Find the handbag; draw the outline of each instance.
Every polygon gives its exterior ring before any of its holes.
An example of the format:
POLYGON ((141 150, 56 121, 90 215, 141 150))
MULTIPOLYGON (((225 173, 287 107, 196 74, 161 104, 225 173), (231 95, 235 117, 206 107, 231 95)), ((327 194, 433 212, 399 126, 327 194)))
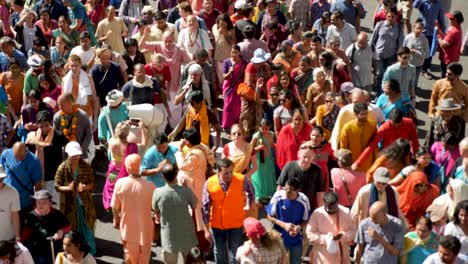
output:
POLYGON ((347 196, 351 204, 353 204, 353 199, 351 194, 347 183, 344 177, 344 174, 342 169, 340 167, 340 175, 346 191, 347 196))

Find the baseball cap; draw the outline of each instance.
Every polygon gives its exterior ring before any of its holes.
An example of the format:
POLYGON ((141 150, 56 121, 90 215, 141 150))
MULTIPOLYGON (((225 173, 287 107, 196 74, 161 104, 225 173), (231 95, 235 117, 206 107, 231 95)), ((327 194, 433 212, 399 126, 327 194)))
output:
POLYGON ((82 152, 81 147, 79 143, 75 141, 72 141, 68 143, 65 148, 65 151, 69 157, 80 155, 82 155, 82 152))
POLYGON ((341 92, 351 92, 355 87, 353 83, 351 82, 345 82, 341 84, 340 88, 341 92))
POLYGON ((388 169, 384 167, 378 167, 375 171, 373 175, 374 181, 374 182, 387 183, 390 179, 390 173, 388 169))
POLYGON ((464 22, 464 17, 461 11, 457 10, 454 10, 454 11, 447 13, 446 12, 446 16, 450 19, 454 19, 458 21, 457 22, 461 24, 462 23, 464 22))
POLYGON ((251 238, 260 239, 266 232, 265 228, 264 227, 260 221, 252 217, 249 217, 245 219, 243 223, 247 236, 251 238))

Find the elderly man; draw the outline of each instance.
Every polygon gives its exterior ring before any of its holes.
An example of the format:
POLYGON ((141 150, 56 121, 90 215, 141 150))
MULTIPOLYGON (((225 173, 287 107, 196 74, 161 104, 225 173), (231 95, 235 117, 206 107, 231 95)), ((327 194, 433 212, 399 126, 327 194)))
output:
POLYGON ((357 248, 356 259, 355 263, 360 264, 362 259, 364 263, 370 263, 393 264, 398 262, 398 257, 403 250, 404 242, 404 228, 401 220, 391 215, 387 214, 387 206, 382 201, 378 201, 370 206, 369 213, 369 217, 363 220, 359 225, 356 237, 357 248))
POLYGON ((5 181, 8 176, 5 172, 3 166, 0 166, 0 210, 3 214, 0 214, 0 222, 2 223, 0 226, 0 241, 7 240, 13 240, 20 241, 20 219, 19 215, 20 207, 20 197, 18 192, 15 188, 10 185, 5 183, 5 181))
POLYGON ((113 211, 114 219, 113 223, 115 228, 121 231, 120 233, 124 250, 126 263, 149 263, 151 252, 151 244, 153 236, 153 225, 151 216, 152 206, 152 200, 153 192, 156 187, 152 184, 141 178, 140 171, 141 157, 137 154, 131 154, 125 159, 124 163, 129 176, 121 179, 116 183, 111 203, 113 211))
POLYGON ((459 77, 462 75, 463 69, 462 65, 457 62, 453 62, 455 63, 450 63, 447 67, 446 77, 442 79, 436 81, 434 85, 432 90, 431 97, 429 105, 429 111, 428 115, 433 118, 437 112, 436 108, 439 104, 441 99, 445 99, 451 97, 453 97, 455 103, 464 105, 464 109, 456 114, 464 118, 465 122, 468 122, 468 110, 466 110, 468 106, 468 85, 459 77))
POLYGON ((357 41, 353 44, 348 47, 345 52, 350 62, 352 80, 354 85, 363 89, 369 92, 373 91, 372 90, 372 86, 374 82, 374 73, 376 69, 376 59, 374 49, 368 42, 368 36, 366 32, 361 32, 357 37, 357 41))
POLYGON ((30 251, 35 263, 38 264, 47 264, 52 263, 52 257, 50 254, 51 248, 51 244, 48 240, 51 236, 54 241, 54 252, 56 252, 62 248, 62 240, 64 234, 70 231, 70 226, 66 217, 62 212, 52 207, 52 194, 46 190, 41 190, 36 192, 33 198, 36 203, 36 208, 28 214, 25 222, 22 240, 24 244, 30 251))
POLYGON ((198 21, 196 16, 192 15, 187 17, 187 21, 188 27, 181 30, 179 34, 178 39, 177 46, 183 48, 187 51, 189 55, 193 57, 195 53, 198 49, 205 49, 211 55, 213 51, 213 47, 209 38, 207 31, 199 27, 198 21))
POLYGON ((429 147, 436 141, 441 141, 444 136, 450 131, 454 136, 455 134, 456 142, 460 142, 465 136, 465 129, 466 123, 464 119, 454 114, 462 108, 460 104, 456 104, 454 98, 446 98, 439 101, 439 105, 434 108, 440 113, 432 119, 430 125, 429 129, 428 134, 425 141, 425 145, 429 147))
POLYGON ((1 50, 0 55, 0 72, 4 72, 9 71, 10 59, 15 58, 20 64, 21 70, 25 71, 29 69, 29 65, 27 63, 27 59, 25 55, 18 49, 17 50, 16 42, 12 39, 8 37, 2 37, 0 40, 0 46, 1 50))
POLYGON ((351 215, 355 224, 361 223, 363 219, 369 216, 369 207, 376 202, 379 201, 383 203, 387 206, 389 214, 403 220, 405 219, 399 208, 399 194, 393 187, 388 184, 390 180, 390 172, 385 167, 380 167, 375 170, 373 177, 373 182, 364 186, 359 190, 351 210, 351 215))
POLYGON ((122 92, 116 89, 114 89, 107 94, 106 98, 107 106, 103 107, 99 115, 98 120, 98 136, 99 140, 102 144, 106 145, 108 141, 114 134, 114 130, 118 123, 128 120, 128 109, 127 105, 123 101, 124 97, 122 92))
POLYGON ((42 189, 42 171, 40 162, 34 154, 28 150, 25 144, 20 142, 13 144, 13 148, 5 150, 1 155, 0 162, 6 172, 7 177, 4 180, 5 183, 14 187, 18 192, 20 196, 21 208, 21 215, 23 219, 32 209, 32 205, 30 197, 36 191, 42 189))
POLYGON ((353 241, 355 237, 356 231, 352 221, 351 217, 347 208, 338 204, 338 195, 334 192, 327 192, 323 198, 324 206, 317 208, 312 214, 307 225, 306 233, 309 240, 314 246, 312 256, 313 256, 312 263, 350 263, 349 252, 349 246, 353 241), (327 247, 327 242, 326 238, 330 233, 333 235, 333 239, 338 245, 338 250, 334 253, 328 252, 327 247))
MULTIPOLYGON (((203 206, 203 216, 205 224, 210 224, 213 234, 215 262, 220 264, 235 263, 235 254, 237 250, 242 244, 242 239, 243 229, 242 227, 246 212, 250 210, 250 206, 254 198, 254 193, 248 179, 241 174, 233 172, 233 163, 228 159, 222 159, 216 162, 218 173, 210 177, 204 185, 202 202, 203 206)), ((209 239, 209 233, 205 235, 209 239)))
POLYGON ((39 89, 39 83, 38 76, 42 73, 44 72, 44 67, 45 59, 38 55, 36 54, 32 56, 27 60, 27 64, 31 67, 26 71, 24 79, 23 96, 23 105, 25 106, 29 102, 28 97, 30 91, 34 90, 39 89))

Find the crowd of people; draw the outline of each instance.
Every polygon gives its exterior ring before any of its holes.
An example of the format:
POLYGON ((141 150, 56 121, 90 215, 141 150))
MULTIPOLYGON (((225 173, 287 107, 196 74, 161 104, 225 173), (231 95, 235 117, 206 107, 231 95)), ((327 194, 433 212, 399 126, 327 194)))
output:
POLYGON ((463 67, 459 60, 468 45, 468 34, 463 38, 461 25, 464 21, 463 12, 451 9, 449 0, 379 0, 374 14, 363 0, 6 0, 0 0, 0 263, 31 264, 96 263, 96 208, 94 193, 102 193, 102 203, 121 239, 122 259, 129 264, 149 264, 152 247, 161 245, 164 263, 204 263, 212 253, 215 263, 396 263, 455 264, 468 263, 468 141, 465 126, 468 121, 468 86, 461 78, 463 67), (429 99, 427 129, 418 120, 417 111, 425 111, 416 100, 429 99), (430 98, 425 98, 418 85, 421 77, 434 80, 430 98), (99 186, 96 170, 107 165, 104 187, 99 186), (439 55, 441 76, 433 74, 432 56, 439 55), (374 16, 371 34, 361 25, 364 17, 374 16), (418 138, 418 129, 427 131, 426 138, 418 138))

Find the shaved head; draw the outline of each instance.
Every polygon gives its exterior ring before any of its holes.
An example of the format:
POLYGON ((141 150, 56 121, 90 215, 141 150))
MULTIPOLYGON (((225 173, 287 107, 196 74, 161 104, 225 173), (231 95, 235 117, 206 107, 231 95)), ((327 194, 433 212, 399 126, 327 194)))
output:
POLYGON ((27 153, 27 149, 25 144, 21 142, 16 142, 13 146, 13 152, 16 159, 16 160, 21 161, 25 159, 27 153))
POLYGON ((384 203, 380 201, 375 201, 371 206, 369 210, 369 215, 373 222, 380 225, 384 225, 388 221, 387 214, 387 207, 384 203))
POLYGON ((355 87, 352 91, 351 98, 352 103, 363 102, 366 100, 365 95, 362 89, 356 88, 355 87))

